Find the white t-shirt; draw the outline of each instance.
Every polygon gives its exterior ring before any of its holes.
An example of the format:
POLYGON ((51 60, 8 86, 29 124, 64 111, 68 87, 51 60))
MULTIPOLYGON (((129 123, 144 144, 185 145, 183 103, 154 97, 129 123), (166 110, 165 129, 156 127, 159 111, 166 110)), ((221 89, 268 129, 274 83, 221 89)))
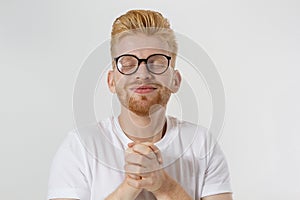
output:
MULTIPOLYGON (((96 124, 90 125, 71 131, 67 136, 57 152, 53 160, 50 172, 48 190, 48 199, 59 198, 71 198, 83 200, 99 200, 104 199, 118 187, 124 179, 124 155, 128 143, 132 142, 123 132, 119 124, 117 117, 111 117, 96 124)), ((230 182, 229 170, 224 156, 219 146, 205 128, 168 116, 167 119, 167 128, 165 136, 155 144, 160 150, 162 154, 164 170, 180 184, 191 197, 198 200, 202 197, 227 192, 232 192, 230 182)), ((136 199, 155 199, 155 197, 149 192, 144 189, 136 199)))

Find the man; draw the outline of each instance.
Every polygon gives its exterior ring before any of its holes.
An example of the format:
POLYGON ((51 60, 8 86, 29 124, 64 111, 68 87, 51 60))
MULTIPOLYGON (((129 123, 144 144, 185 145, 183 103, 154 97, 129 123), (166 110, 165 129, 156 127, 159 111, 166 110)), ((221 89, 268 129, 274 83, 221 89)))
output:
POLYGON ((167 19, 157 12, 146 10, 131 10, 115 20, 112 30, 111 49, 113 68, 109 71, 107 81, 110 92, 116 93, 121 104, 121 111, 119 116, 100 121, 97 125, 92 125, 71 131, 58 151, 53 161, 49 181, 48 199, 79 199, 83 200, 118 199, 178 199, 232 200, 228 168, 224 157, 219 147, 203 127, 174 118, 166 115, 166 107, 171 94, 178 91, 181 81, 180 73, 175 68, 175 63, 177 52, 177 46, 174 34, 167 19))

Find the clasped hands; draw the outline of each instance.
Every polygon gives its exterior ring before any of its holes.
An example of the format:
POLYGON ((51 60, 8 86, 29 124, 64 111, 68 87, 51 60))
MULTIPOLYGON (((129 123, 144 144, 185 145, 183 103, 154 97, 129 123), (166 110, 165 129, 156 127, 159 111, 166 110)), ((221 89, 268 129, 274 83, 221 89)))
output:
POLYGON ((161 188, 166 178, 165 173, 163 169, 161 169, 162 159, 161 152, 154 144, 149 142, 143 143, 129 143, 125 155, 125 162, 126 180, 127 184, 137 189, 145 189, 151 192, 155 192, 161 188))

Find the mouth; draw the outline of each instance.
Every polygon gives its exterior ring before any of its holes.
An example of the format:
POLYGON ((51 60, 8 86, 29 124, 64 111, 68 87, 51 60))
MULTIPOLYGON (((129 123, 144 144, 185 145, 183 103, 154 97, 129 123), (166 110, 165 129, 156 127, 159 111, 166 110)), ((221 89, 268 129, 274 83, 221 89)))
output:
POLYGON ((134 87, 132 89, 135 93, 142 94, 150 93, 156 90, 157 88, 157 87, 150 85, 140 85, 142 86, 134 87))

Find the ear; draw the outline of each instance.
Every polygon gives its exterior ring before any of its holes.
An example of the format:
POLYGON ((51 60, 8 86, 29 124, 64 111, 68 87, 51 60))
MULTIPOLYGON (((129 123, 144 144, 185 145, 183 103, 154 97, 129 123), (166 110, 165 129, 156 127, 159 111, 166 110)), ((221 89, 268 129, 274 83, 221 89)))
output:
POLYGON ((172 93, 176 93, 179 89, 181 84, 181 76, 178 70, 175 70, 174 72, 172 86, 172 93))
POLYGON ((107 82, 109 89, 112 93, 116 93, 116 91, 115 86, 116 86, 114 78, 114 71, 112 70, 111 69, 108 73, 107 78, 107 82))

